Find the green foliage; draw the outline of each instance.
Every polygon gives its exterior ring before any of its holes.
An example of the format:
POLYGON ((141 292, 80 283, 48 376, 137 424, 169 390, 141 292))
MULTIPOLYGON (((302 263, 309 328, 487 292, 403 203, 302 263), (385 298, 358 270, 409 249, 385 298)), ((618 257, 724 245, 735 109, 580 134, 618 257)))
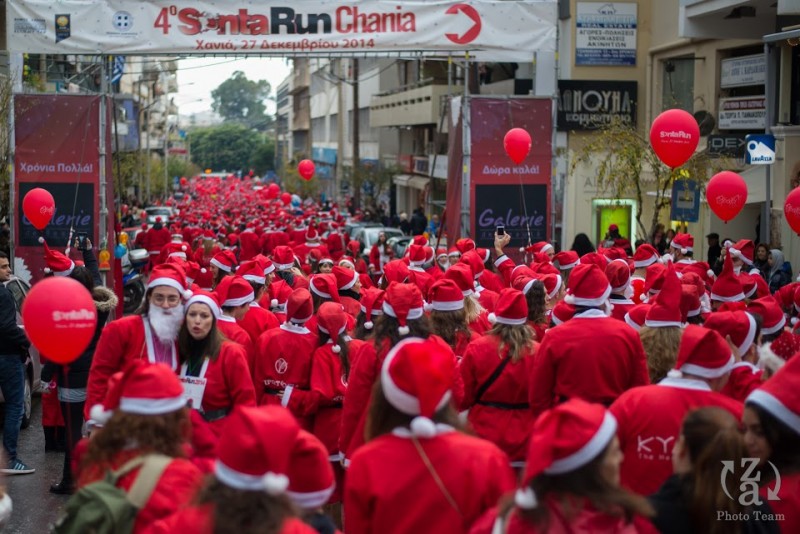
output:
POLYGON ((189 133, 189 143, 191 148, 192 162, 203 169, 210 168, 216 171, 232 171, 248 168, 252 158, 260 142, 260 134, 242 124, 228 123, 213 127, 194 130, 189 133))
POLYGON ((255 81, 249 80, 243 72, 237 70, 231 77, 223 82, 211 93, 213 99, 212 109, 227 121, 236 122, 255 129, 262 131, 272 122, 272 118, 265 114, 266 109, 264 101, 269 98, 271 87, 268 81, 264 80, 255 81))
POLYGON ((272 137, 268 137, 257 145, 250 159, 250 167, 255 171, 256 175, 261 176, 268 170, 274 170, 275 166, 275 139, 272 137))
MULTIPOLYGON (((0 129, 0 219, 4 218, 9 216, 10 196, 10 192, 9 188, 10 184, 11 172, 10 136, 7 128, 0 129)), ((9 124, 9 115, 11 111, 13 94, 12 91, 12 81, 6 77, 0 77, 0 122, 5 125, 9 124)))
POLYGON ((713 174, 730 162, 724 159, 712 159, 704 152, 697 152, 679 169, 671 170, 660 161, 650 145, 649 139, 633 126, 616 121, 588 138, 575 154, 571 166, 572 171, 583 164, 593 170, 598 193, 613 198, 633 198, 637 201, 636 214, 639 238, 647 239, 660 221, 661 211, 670 206, 672 186, 676 179, 690 178, 698 182, 698 187, 702 189, 713 174), (644 202, 648 197, 653 199, 653 216, 647 227, 642 219, 644 202), (652 191, 656 193, 654 197, 646 195, 652 191))

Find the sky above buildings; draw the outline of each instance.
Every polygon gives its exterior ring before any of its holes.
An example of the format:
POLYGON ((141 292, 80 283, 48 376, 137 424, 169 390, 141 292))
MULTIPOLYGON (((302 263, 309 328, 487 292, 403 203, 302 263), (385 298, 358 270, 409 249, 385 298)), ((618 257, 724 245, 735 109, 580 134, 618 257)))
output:
MULTIPOLYGON (((291 66, 289 60, 282 58, 241 58, 219 57, 199 57, 179 60, 177 74, 179 93, 173 97, 180 110, 180 114, 184 116, 210 111, 212 101, 211 92, 237 70, 244 72, 248 79, 255 80, 265 79, 272 85, 272 96, 274 96, 277 87, 291 71, 291 66)), ((267 113, 275 113, 275 102, 267 102, 267 113)))

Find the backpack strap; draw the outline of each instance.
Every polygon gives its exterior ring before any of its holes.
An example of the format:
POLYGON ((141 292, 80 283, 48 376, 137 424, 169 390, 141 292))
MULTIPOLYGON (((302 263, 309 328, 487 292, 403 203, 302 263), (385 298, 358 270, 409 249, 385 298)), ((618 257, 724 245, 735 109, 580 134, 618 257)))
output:
POLYGON ((147 502, 165 470, 174 458, 160 454, 150 454, 142 457, 142 467, 136 479, 128 492, 128 498, 131 503, 139 509, 143 508, 147 502))

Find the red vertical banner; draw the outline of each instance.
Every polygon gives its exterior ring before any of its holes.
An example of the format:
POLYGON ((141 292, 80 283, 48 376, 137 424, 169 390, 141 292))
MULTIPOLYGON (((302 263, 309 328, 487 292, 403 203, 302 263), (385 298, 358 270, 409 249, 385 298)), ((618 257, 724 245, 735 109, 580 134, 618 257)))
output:
MULTIPOLYGON (((113 203, 109 204, 109 233, 105 236, 99 236, 100 206, 100 176, 99 125, 101 97, 78 95, 21 95, 14 96, 15 135, 15 198, 16 228, 14 240, 16 275, 34 282, 42 278, 45 265, 42 245, 37 240, 42 235, 51 248, 63 251, 67 248, 70 231, 86 233, 99 253, 99 245, 107 239, 113 244, 113 203), (21 209, 23 199, 28 191, 38 187, 48 190, 55 198, 55 212, 49 225, 41 233, 34 228, 21 209)), ((109 175, 106 199, 114 199, 109 175)), ((80 254, 73 250, 71 256, 73 260, 80 259, 80 254)), ((109 146, 106 153, 111 154, 109 146)))
POLYGON ((469 130, 470 134, 470 179, 471 233, 478 246, 492 248, 496 226, 504 226, 511 239, 510 247, 518 247, 548 239, 552 168, 552 101, 548 99, 519 97, 509 99, 487 98, 470 98, 469 130), (524 128, 532 137, 532 148, 525 160, 517 165, 505 153, 503 142, 505 134, 512 128, 524 128))

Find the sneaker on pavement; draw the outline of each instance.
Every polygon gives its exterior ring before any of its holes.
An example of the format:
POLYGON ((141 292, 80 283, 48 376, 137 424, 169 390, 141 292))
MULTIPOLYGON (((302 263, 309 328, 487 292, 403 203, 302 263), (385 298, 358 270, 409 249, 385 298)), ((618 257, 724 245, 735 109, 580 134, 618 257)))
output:
POLYGON ((8 475, 15 475, 30 474, 35 472, 34 468, 30 467, 23 462, 18 459, 10 460, 6 468, 0 469, 0 473, 8 475))

